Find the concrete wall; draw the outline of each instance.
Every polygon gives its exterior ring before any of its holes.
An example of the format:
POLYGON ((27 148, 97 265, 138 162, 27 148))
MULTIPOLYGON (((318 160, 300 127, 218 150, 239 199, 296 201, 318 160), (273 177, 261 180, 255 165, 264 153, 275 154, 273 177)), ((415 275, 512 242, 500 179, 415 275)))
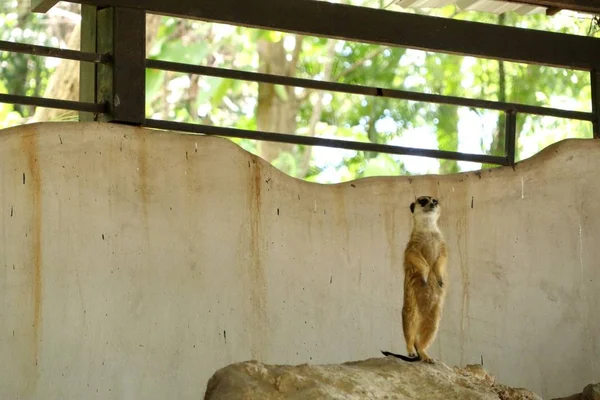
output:
POLYGON ((417 194, 438 195, 444 208, 441 223, 450 247, 450 291, 438 339, 431 354, 449 364, 483 363, 502 383, 526 387, 546 397, 572 394, 599 377, 600 352, 600 184, 600 142, 571 140, 552 147, 519 167, 450 176, 375 178, 326 187, 291 179, 225 140, 99 124, 50 123, 5 130, 0 133, 0 399, 200 399, 213 371, 232 362, 255 359, 271 363, 333 363, 380 356, 380 348, 405 352, 401 326, 402 252, 410 230, 409 204, 417 194))

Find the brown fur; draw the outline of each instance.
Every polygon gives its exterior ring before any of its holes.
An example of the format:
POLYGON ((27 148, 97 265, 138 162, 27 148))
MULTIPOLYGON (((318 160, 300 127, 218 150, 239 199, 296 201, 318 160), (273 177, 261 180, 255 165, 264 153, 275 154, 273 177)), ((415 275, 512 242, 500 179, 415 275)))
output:
POLYGON ((441 318, 447 287, 447 263, 448 255, 443 236, 438 227, 437 223, 440 213, 440 207, 437 200, 428 196, 421 196, 410 207, 413 217, 413 228, 411 236, 405 250, 404 267, 405 272, 404 291, 404 302, 402 311, 403 329, 409 357, 383 351, 383 355, 391 355, 407 361, 415 361, 422 360, 433 364, 433 360, 426 351, 435 338, 441 318))
POLYGON ((404 303, 402 313, 404 334, 409 356, 414 356, 416 352, 424 362, 434 362, 426 351, 435 338, 439 325, 446 293, 447 279, 447 252, 445 242, 437 224, 440 212, 440 206, 436 199, 428 197, 421 197, 411 206, 414 221, 412 233, 405 250, 404 268, 405 272, 404 295, 404 303))

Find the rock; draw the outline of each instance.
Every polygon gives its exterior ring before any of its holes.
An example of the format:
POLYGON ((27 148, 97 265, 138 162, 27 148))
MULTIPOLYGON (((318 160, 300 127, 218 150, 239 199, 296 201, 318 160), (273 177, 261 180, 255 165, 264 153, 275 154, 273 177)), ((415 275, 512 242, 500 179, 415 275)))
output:
POLYGON ((566 397, 551 399, 554 400, 600 400, 600 383, 595 384, 590 384, 585 387, 581 393, 576 394, 566 397))
POLYGON ((389 357, 331 365, 309 365, 305 364, 296 366, 268 365, 252 361, 233 364, 219 370, 209 380, 204 400, 303 399, 309 400, 314 399, 384 399, 393 400, 443 399, 448 400, 457 399, 532 400, 541 398, 528 390, 512 388, 496 383, 493 377, 478 365, 469 365, 464 368, 451 368, 439 362, 433 365, 419 362, 409 363, 389 357))
POLYGON ((596 383, 598 384, 592 384, 588 385, 583 389, 582 396, 582 400, 600 400, 600 383, 596 383))
POLYGON ((582 400, 582 394, 580 393, 565 397, 551 399, 554 400, 582 400))

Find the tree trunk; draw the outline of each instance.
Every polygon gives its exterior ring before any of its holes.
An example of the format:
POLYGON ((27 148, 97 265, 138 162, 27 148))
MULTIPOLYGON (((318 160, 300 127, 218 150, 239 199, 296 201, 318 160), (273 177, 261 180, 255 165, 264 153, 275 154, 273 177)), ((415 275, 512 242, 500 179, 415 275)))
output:
MULTIPOLYGON (((505 147, 506 139, 505 135, 506 131, 506 118, 504 113, 499 119, 498 123, 498 127, 491 146, 491 151, 493 155, 505 155, 505 147)), ((500 60, 498 61, 499 67, 499 87, 498 100, 501 102, 506 102, 506 79, 505 66, 504 61, 500 60)))
MULTIPOLYGON (((316 93, 316 99, 309 122, 308 136, 315 136, 317 125, 321 120, 323 109, 323 100, 325 92, 321 91, 316 93)), ((327 55, 327 60, 323 71, 324 81, 330 81, 332 77, 335 53, 335 45, 337 41, 333 39, 329 39, 327 45, 326 53, 327 55)), ((304 146, 304 152, 301 156, 301 159, 295 177, 303 179, 307 176, 310 166, 313 146, 304 146)))
MULTIPOLYGON (((497 127, 493 135, 492 142, 490 146, 489 153, 492 155, 505 156, 505 147, 506 139, 505 135, 506 129, 506 121, 505 114, 499 116, 497 127)), ((506 78, 505 65, 504 61, 500 60, 498 62, 498 80, 499 84, 498 93, 498 101, 502 102, 506 102, 507 98, 506 87, 506 78)), ((506 19, 505 13, 498 16, 498 25, 505 25, 506 19)), ((497 167, 497 165, 491 164, 482 164, 482 168, 484 169, 497 167)))
MULTIPOLYGON (((458 124, 459 120, 457 107, 449 105, 440 105, 438 109, 438 116, 439 122, 437 128, 437 135, 438 143, 443 146, 443 150, 452 151, 458 151, 458 124)), ((459 172, 457 161, 453 160, 439 159, 439 174, 450 174, 459 172)))
MULTIPOLYGON (((48 84, 44 93, 43 97, 47 98, 76 101, 79 97, 79 62, 71 60, 63 60, 58 65, 56 69, 49 79, 48 84)), ((34 115, 31 117, 30 122, 34 122, 64 120, 77 120, 79 112, 75 111, 37 107, 34 115)), ((72 31, 66 39, 67 44, 67 48, 76 49, 80 48, 80 30, 79 25, 75 25, 72 31)))
MULTIPOLYGON (((295 134, 297 126, 296 118, 299 110, 299 102, 292 87, 277 86, 270 84, 258 83, 258 102, 256 111, 257 129, 263 131, 290 134, 295 134)), ((295 75, 297 56, 288 62, 282 40, 276 42, 262 39, 258 41, 259 63, 259 72, 278 75, 291 76, 295 75)), ((266 142, 260 141, 258 145, 258 153, 260 157, 271 163, 277 160, 281 153, 293 151, 293 145, 284 143, 266 142)), ((280 162, 277 166, 286 173, 293 175, 295 164, 288 162, 280 162)), ((299 49, 301 45, 301 39, 297 39, 296 48, 299 49)), ((299 50, 295 53, 299 55, 299 50)))

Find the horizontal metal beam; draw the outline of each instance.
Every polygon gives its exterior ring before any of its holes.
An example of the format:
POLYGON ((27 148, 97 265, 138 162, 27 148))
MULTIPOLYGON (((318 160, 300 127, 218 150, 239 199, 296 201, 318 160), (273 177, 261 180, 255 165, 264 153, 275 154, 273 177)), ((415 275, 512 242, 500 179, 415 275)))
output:
POLYGON ((0 51, 4 51, 27 54, 38 56, 50 57, 96 63, 108 63, 109 57, 105 55, 66 49, 61 49, 50 47, 4 41, 0 41, 0 51))
POLYGON ((551 8, 568 10, 596 14, 600 14, 600 0, 501 0, 506 2, 515 3, 526 4, 551 8))
POLYGON ((169 15, 281 31, 291 32, 393 46, 405 47, 440 52, 577 69, 590 70, 600 65, 600 40, 587 37, 456 20, 338 4, 323 1, 307 0, 256 0, 250 1, 228 0, 181 0, 168 2, 163 0, 77 0, 84 4, 142 9, 150 13, 169 15))
POLYGON ((166 130, 187 132, 200 134, 260 140, 265 141, 314 146, 319 146, 353 150, 426 157, 433 158, 501 165, 508 165, 507 159, 504 157, 463 153, 437 150, 412 148, 382 144, 359 142, 315 137, 275 133, 196 124, 185 123, 151 119, 147 119, 143 125, 147 127, 166 130))
POLYGON ((58 0, 30 0, 31 2, 31 10, 32 12, 41 13, 45 13, 48 11, 58 3, 58 0))
POLYGON ((593 121, 594 117, 592 113, 581 112, 527 105, 515 103, 493 101, 415 92, 366 86, 362 86, 275 75, 219 68, 178 63, 150 59, 146 59, 146 68, 193 74, 267 83, 345 93, 407 100, 412 101, 425 102, 503 111, 508 111, 588 121, 593 121))
POLYGON ((104 113, 106 110, 106 104, 100 104, 63 100, 35 97, 15 95, 5 94, 0 94, 0 103, 16 104, 34 106, 58 109, 62 109, 98 113, 104 113))

